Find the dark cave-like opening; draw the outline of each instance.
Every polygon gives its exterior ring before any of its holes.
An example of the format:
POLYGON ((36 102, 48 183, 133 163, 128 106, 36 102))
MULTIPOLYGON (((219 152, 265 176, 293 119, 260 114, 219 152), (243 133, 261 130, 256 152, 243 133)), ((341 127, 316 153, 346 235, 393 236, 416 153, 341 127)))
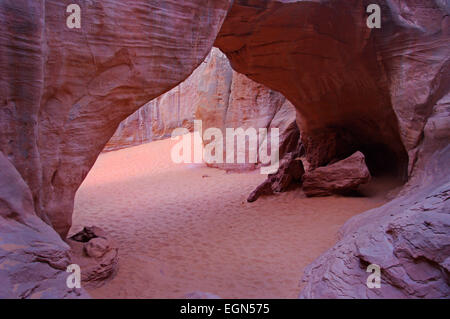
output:
POLYGON ((406 182, 407 174, 408 158, 406 152, 401 150, 395 151, 384 144, 380 143, 374 143, 370 144, 364 144, 360 147, 360 151, 366 156, 366 164, 373 177, 388 176, 396 177, 406 182))

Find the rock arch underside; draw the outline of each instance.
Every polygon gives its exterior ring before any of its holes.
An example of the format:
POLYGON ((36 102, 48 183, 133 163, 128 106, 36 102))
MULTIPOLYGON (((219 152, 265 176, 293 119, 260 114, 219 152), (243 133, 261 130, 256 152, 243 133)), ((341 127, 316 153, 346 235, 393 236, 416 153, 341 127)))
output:
POLYGON ((70 262, 70 248, 63 240, 70 229, 75 193, 120 122, 149 101, 168 91, 186 79, 205 58, 214 45, 227 55, 234 70, 281 93, 295 106, 307 159, 314 168, 348 156, 359 150, 365 154, 370 168, 382 171, 391 166, 407 182, 398 196, 387 204, 352 218, 341 229, 338 243, 307 268, 302 280, 301 298, 336 297, 376 298, 381 297, 449 297, 450 247, 450 184, 449 180, 450 88, 450 2, 443 0, 326 0, 322 1, 228 0, 125 0, 82 1, 83 28, 71 30, 65 27, 67 0, 3 0, 0 4, 0 240, 0 298, 85 297, 83 289, 77 292, 67 289, 65 269, 70 262), (382 289, 366 290, 366 265, 380 264, 383 275, 382 289), (382 13, 382 29, 368 29, 366 7, 371 3, 380 4, 382 13))

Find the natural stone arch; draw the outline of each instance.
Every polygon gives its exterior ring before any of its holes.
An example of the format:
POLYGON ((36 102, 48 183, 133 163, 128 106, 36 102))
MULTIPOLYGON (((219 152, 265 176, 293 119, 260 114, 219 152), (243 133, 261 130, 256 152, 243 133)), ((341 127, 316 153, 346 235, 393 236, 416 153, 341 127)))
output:
MULTIPOLYGON (((81 8, 85 28, 69 30, 61 27, 65 22, 65 7, 71 2, 55 0, 5 0, 0 5, 1 30, 0 77, 1 116, 0 121, 1 178, 14 183, 2 185, 0 230, 9 244, 19 237, 24 245, 6 254, 19 263, 0 273, 5 285, 1 294, 10 297, 16 273, 38 269, 42 275, 31 279, 38 293, 49 285, 42 284, 43 278, 62 279, 53 272, 62 270, 69 261, 68 248, 36 215, 49 224, 64 238, 70 227, 75 192, 120 122, 146 102, 169 90, 185 79, 204 58, 214 43, 227 54, 236 70, 282 93, 295 105, 302 115, 303 139, 313 166, 323 165, 357 147, 369 146, 378 142, 394 153, 401 173, 405 173, 405 160, 409 161, 408 174, 418 175, 431 157, 427 173, 441 175, 440 179, 427 179, 427 187, 434 180, 440 186, 448 172, 443 164, 448 157, 448 149, 434 141, 449 139, 444 130, 449 124, 438 117, 445 111, 448 82, 448 19, 449 7, 441 1, 426 0, 424 6, 417 6, 414 1, 377 1, 386 13, 381 30, 370 31, 364 26, 365 8, 369 1, 347 0, 312 1, 235 1, 217 40, 216 36, 232 1, 131 1, 124 7, 119 1, 86 2, 81 8), (413 56, 421 47, 428 50, 429 63, 422 65, 413 56), (306 42, 312 51, 303 51, 297 44, 306 42), (31 243, 37 239, 47 245, 32 248, 31 243), (266 50, 278 55, 276 60, 267 57, 266 50), (299 69, 298 61, 303 61, 304 70, 299 69), (328 146, 328 140, 334 133, 335 137, 328 146), (35 255, 40 262, 31 264, 35 255), (371 104, 365 109, 364 102, 369 100, 371 104), (293 26, 295 34, 286 31, 293 26), (23 37, 17 37, 16 32, 23 32, 23 37), (439 157, 430 156, 440 150, 439 157), (330 73, 315 73, 327 69, 330 73)), ((394 221, 387 216, 394 209, 411 214, 404 209, 428 194, 440 199, 447 190, 425 188, 416 199, 412 196, 378 211, 380 218, 374 221, 381 228, 394 221)), ((335 251, 329 251, 323 264, 312 276, 315 282, 328 275, 326 266, 333 264, 335 251)), ((442 269, 447 264, 440 254, 447 254, 444 249, 430 252, 431 267, 442 269)), ((327 297, 338 293, 325 285, 309 287, 304 296, 324 296, 323 286, 329 289, 327 297)), ((367 252, 348 249, 346 257, 353 266, 367 256, 367 252)), ((446 245, 430 232, 415 240, 446 245)), ((433 222, 441 222, 445 212, 442 202, 432 202, 438 213, 433 222)), ((15 297, 29 297, 32 289, 19 285, 14 293, 15 297)), ((418 284, 407 282, 398 289, 413 287, 418 291, 428 288, 427 282, 418 284)), ((377 246, 377 242, 363 242, 371 235, 369 231, 361 233, 362 248, 377 246)), ((350 247, 354 239, 349 234, 338 247, 350 247)), ((332 274, 338 284, 345 286, 339 272, 332 274)), ((352 270, 358 283, 362 277, 356 265, 352 270)), ((367 220, 363 218, 355 223, 364 224, 367 220)), ((404 263, 414 259, 406 255, 404 263)), ((366 296, 355 290, 354 296, 366 296)), ((423 220, 415 217, 413 225, 423 220)), ((394 287, 395 275, 389 287, 394 287)), ((437 290, 445 296, 446 290, 437 290)), ((417 185, 423 180, 417 177, 417 185)))

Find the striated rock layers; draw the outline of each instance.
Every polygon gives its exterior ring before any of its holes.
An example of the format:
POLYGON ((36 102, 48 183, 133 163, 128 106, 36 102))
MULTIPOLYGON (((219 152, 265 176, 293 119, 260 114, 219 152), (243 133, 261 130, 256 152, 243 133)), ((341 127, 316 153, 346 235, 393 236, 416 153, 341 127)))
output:
POLYGON ((365 156, 372 175, 390 170, 409 180, 402 196, 383 206, 351 219, 342 230, 339 242, 310 266, 306 273, 301 297, 449 297, 449 269, 450 225, 449 218, 450 104, 449 99, 450 3, 440 0, 340 0, 306 1, 279 0, 151 1, 130 0, 125 2, 113 0, 82 2, 82 29, 65 28, 67 0, 3 0, 0 4, 0 146, 0 293, 2 298, 21 297, 64 297, 77 294, 66 290, 64 269, 69 262, 69 246, 62 241, 70 227, 75 192, 121 121, 149 101, 168 91, 186 79, 205 58, 214 42, 228 57, 234 70, 284 95, 298 110, 303 143, 312 169, 349 156, 359 149, 365 156), (378 2, 382 10, 382 29, 369 29, 366 24, 366 6, 378 2), (366 265, 371 263, 379 265, 382 272, 380 289, 367 289, 366 265))
POLYGON ((69 247, 50 226, 43 222, 36 214, 34 210, 32 194, 28 186, 19 173, 8 159, 0 151, 0 283, 0 299, 15 298, 75 298, 88 296, 83 290, 79 291, 67 288, 66 283, 67 274, 66 269, 71 263, 69 247))
MULTIPOLYGON (((151 141, 170 137, 174 129, 184 127, 192 131, 197 112, 204 108, 214 108, 225 114, 227 108, 231 87, 233 72, 225 55, 216 48, 213 48, 206 58, 194 72, 183 82, 176 87, 146 104, 122 122, 104 150, 112 150, 137 145, 151 141)), ((214 125, 210 118, 204 118, 205 122, 210 119, 210 125, 214 125)))
POLYGON ((59 237, 65 238, 71 226, 75 193, 105 145, 114 133, 119 123, 146 103, 171 89, 187 78, 208 54, 230 6, 230 0, 184 0, 146 1, 136 0, 122 1, 110 0, 81 2, 82 24, 80 29, 66 28, 66 8, 73 1, 47 0, 5 0, 0 2, 0 137, 1 180, 0 205, 0 266, 1 297, 60 297, 67 295, 65 266, 70 263, 69 248, 59 237))
MULTIPOLYGON (((175 88, 148 103, 122 122, 114 135, 105 147, 107 151, 144 143, 154 140, 170 137, 173 130, 179 127, 184 127, 193 130, 194 120, 202 120, 202 133, 209 128, 219 128, 225 136, 226 128, 253 128, 257 130, 261 128, 279 128, 281 149, 280 156, 283 156, 291 140, 299 139, 299 133, 296 123, 296 112, 294 106, 281 94, 251 80, 246 76, 233 71, 226 56, 215 47, 205 60, 193 73, 189 78, 175 88)), ((211 164, 210 166, 232 170, 239 170, 256 168, 256 164, 250 163, 247 156, 244 164, 211 164)))
POLYGON ((294 105, 299 113, 301 136, 311 170, 343 159, 360 150, 364 155, 369 169, 373 175, 391 172, 409 181, 401 197, 384 206, 351 219, 343 229, 340 241, 306 270, 301 297, 364 298, 397 296, 402 297, 450 297, 448 260, 450 243, 449 203, 449 155, 450 125, 448 94, 450 90, 450 27, 449 20, 450 4, 446 1, 435 0, 415 1, 411 0, 363 1, 358 0, 298 1, 252 1, 236 0, 215 43, 228 57, 234 69, 252 79, 284 94, 294 105), (373 3, 381 5, 382 29, 369 29, 366 24, 366 7, 373 3), (366 266, 372 263, 381 266, 381 289, 369 289, 366 285, 366 266))

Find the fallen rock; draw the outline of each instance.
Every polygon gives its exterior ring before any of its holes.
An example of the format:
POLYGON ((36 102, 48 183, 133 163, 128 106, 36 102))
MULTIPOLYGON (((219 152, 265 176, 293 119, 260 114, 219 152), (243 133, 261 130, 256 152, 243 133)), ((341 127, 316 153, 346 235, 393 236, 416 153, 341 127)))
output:
POLYGON ((110 242, 107 239, 103 238, 94 238, 84 245, 85 253, 86 251, 87 256, 96 258, 100 258, 104 256, 109 250, 110 246, 110 242))
POLYGON ((270 178, 268 178, 253 191, 249 196, 247 200, 247 202, 252 203, 250 202, 255 202, 260 196, 271 195, 274 193, 272 187, 272 182, 270 178))
POLYGON ((305 171, 301 160, 297 157, 297 153, 293 152, 287 154, 283 159, 278 170, 275 174, 270 174, 267 179, 252 192, 249 196, 247 200, 249 202, 253 202, 257 200, 260 196, 283 192, 287 191, 292 184, 292 183, 297 182, 299 187, 305 171))
POLYGON ((81 269, 81 277, 83 286, 90 288, 99 287, 114 277, 118 269, 118 247, 114 240, 110 239, 102 229, 95 227, 86 227, 80 232, 71 237, 68 242, 71 248, 72 262, 79 265, 81 269))
POLYGON ((355 152, 352 156, 325 167, 320 167, 306 173, 303 180, 303 190, 307 196, 326 196, 334 194, 343 194, 357 189, 359 185, 367 183, 370 181, 371 177, 370 173, 365 163, 365 156, 360 152, 355 152))

